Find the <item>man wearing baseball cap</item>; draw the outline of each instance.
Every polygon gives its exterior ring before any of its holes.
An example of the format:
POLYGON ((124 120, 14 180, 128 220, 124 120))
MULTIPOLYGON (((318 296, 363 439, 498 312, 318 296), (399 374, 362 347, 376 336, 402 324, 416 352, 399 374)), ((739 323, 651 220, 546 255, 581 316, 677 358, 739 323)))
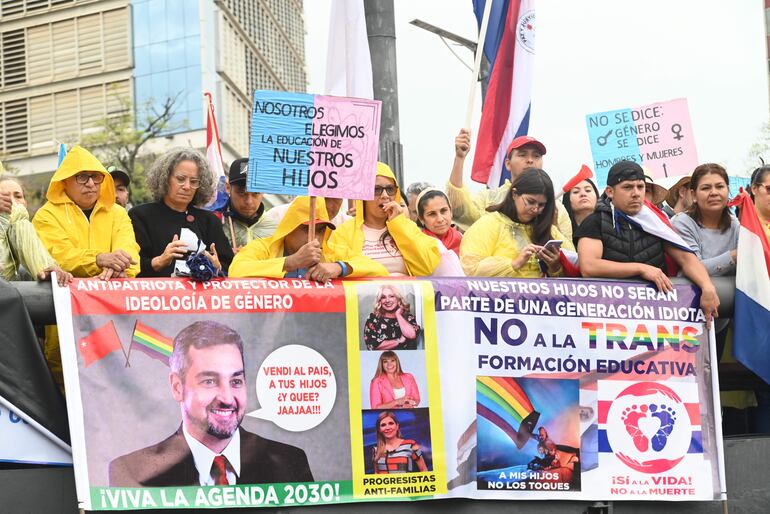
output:
POLYGON ((129 175, 124 171, 114 166, 109 166, 107 170, 110 174, 112 176, 115 188, 116 202, 127 210, 129 210, 129 200, 130 190, 129 192, 130 179, 129 175))
MULTIPOLYGON (((223 214, 224 231, 235 253, 241 248, 257 237, 262 237, 261 229, 264 228, 265 221, 263 214, 266 206, 262 203, 263 193, 248 192, 246 186, 247 182, 248 158, 242 158, 234 161, 229 168, 227 190, 229 197, 228 203, 223 214)), ((273 226, 269 232, 273 232, 273 226)))
MULTIPOLYGON (((485 213, 487 207, 500 203, 510 191, 510 184, 525 168, 543 168, 543 157, 546 153, 546 148, 544 144, 532 136, 519 136, 510 142, 506 152, 505 167, 511 174, 511 179, 499 188, 485 189, 473 195, 463 183, 463 169, 464 161, 470 149, 470 131, 462 128, 455 140, 455 159, 446 190, 447 196, 453 212, 453 221, 464 231, 485 213)), ((557 201, 557 228, 568 239, 572 239, 572 225, 568 214, 561 203, 557 201)))
MULTIPOLYGON (((708 323, 716 316, 719 300, 714 287, 705 268, 694 253, 677 247, 660 237, 640 228, 639 217, 633 225, 628 219, 642 212, 645 198, 645 174, 641 166, 633 161, 619 161, 610 168, 607 179, 605 193, 598 203, 594 212, 586 218, 578 228, 575 236, 578 241, 579 266, 583 276, 589 278, 640 278, 652 282, 660 292, 673 291, 673 286, 667 275, 665 256, 670 256, 689 279, 701 288, 701 308, 708 323)), ((657 223, 663 224, 658 218, 657 223)))

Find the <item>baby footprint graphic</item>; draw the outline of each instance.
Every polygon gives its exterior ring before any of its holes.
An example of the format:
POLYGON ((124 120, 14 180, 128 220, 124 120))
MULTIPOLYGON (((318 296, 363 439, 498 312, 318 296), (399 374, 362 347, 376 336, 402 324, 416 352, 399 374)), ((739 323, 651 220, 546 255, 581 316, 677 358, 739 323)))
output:
POLYGON ((649 409, 653 417, 657 417, 660 421, 660 427, 652 438, 652 448, 656 451, 660 451, 664 449, 667 443, 669 437, 674 427, 676 420, 675 413, 673 409, 663 404, 659 405, 652 404, 649 409))
POLYGON ((646 452, 649 446, 649 441, 642 431, 639 426, 639 419, 647 416, 648 405, 636 406, 638 405, 632 405, 631 407, 627 408, 622 412, 621 417, 627 431, 632 436, 635 447, 641 452, 646 452))

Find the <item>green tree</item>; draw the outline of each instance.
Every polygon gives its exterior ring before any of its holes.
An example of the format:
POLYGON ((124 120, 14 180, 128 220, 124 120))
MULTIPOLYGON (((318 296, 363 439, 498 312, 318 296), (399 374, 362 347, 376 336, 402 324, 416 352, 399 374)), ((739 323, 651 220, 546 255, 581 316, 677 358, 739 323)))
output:
POLYGON ((146 186, 145 171, 157 157, 157 154, 147 150, 146 143, 153 139, 187 127, 187 122, 173 122, 180 94, 168 97, 161 103, 151 98, 134 111, 132 98, 113 93, 121 108, 117 113, 112 113, 97 122, 95 126, 98 130, 81 138, 81 144, 97 156, 106 166, 113 165, 125 171, 131 179, 131 201, 135 204, 151 201, 151 195, 146 186))

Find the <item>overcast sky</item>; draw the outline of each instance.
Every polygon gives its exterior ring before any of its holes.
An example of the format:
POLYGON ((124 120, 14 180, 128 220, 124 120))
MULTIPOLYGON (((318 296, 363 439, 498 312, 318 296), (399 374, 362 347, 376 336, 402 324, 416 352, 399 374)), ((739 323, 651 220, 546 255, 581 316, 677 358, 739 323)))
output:
MULTIPOLYGON (((543 141, 549 150, 543 165, 558 185, 574 174, 582 163, 592 164, 585 119, 586 114, 687 97, 700 162, 716 161, 725 164, 731 174, 745 175, 749 165, 746 159, 751 144, 757 141, 761 125, 768 122, 768 71, 765 41, 764 1, 748 0, 726 4, 720 0, 645 0, 588 0, 584 2, 553 0, 538 2, 536 32, 536 66, 530 133, 543 141)), ((471 72, 438 37, 408 23, 416 17, 474 41, 478 38, 470 0, 395 0, 401 142, 403 146, 406 183, 423 179, 443 187, 453 160, 453 138, 464 121, 471 72)), ((330 0, 306 0, 306 55, 311 93, 323 93, 330 0)), ((469 67, 474 59, 467 49, 448 43, 469 67)), ((478 91, 473 125, 474 139, 482 105, 478 91)), ((471 155, 466 163, 466 178, 470 173, 471 155)))

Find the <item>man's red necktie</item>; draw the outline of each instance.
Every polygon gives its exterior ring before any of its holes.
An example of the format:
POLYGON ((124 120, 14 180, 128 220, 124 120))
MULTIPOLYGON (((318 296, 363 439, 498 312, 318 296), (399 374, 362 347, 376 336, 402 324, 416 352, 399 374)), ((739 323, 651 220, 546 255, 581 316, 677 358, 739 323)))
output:
POLYGON ((223 455, 217 455, 214 459, 211 472, 215 485, 229 485, 227 474, 227 470, 228 462, 227 458, 223 455))

